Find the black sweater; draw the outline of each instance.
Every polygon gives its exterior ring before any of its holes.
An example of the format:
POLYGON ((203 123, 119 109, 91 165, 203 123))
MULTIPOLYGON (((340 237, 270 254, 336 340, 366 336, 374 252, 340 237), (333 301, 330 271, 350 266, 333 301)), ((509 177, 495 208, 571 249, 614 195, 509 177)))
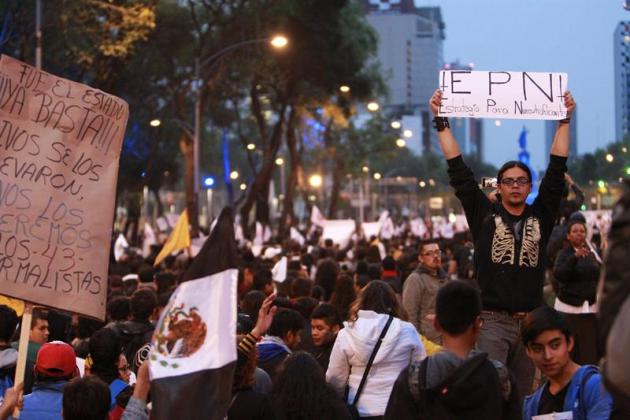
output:
POLYGON ((592 253, 585 257, 580 258, 576 257, 574 248, 570 246, 560 251, 556 259, 554 267, 554 275, 559 283, 558 297, 560 301, 573 306, 581 306, 585 300, 591 304, 595 303, 597 284, 600 272, 600 265, 592 253))
POLYGON ((520 219, 510 215, 500 203, 493 204, 480 189, 471 170, 466 165, 461 156, 448 160, 450 183, 462 205, 473 236, 475 248, 475 265, 476 279, 481 291, 484 309, 507 311, 511 313, 529 311, 543 304, 542 293, 544 277, 544 253, 547 241, 552 230, 564 187, 564 174, 566 170, 566 157, 551 155, 549 165, 539 188, 539 195, 531 206, 527 205, 520 219), (514 233, 514 224, 521 227, 514 233))

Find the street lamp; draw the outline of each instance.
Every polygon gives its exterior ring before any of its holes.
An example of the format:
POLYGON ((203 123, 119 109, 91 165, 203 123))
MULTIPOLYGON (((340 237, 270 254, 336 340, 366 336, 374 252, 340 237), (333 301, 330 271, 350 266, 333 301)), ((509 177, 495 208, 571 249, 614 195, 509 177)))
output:
POLYGON ((314 174, 309 177, 308 181, 310 186, 314 188, 318 188, 321 187, 323 183, 323 179, 321 175, 317 174, 314 174))
POLYGON ((150 121, 149 124, 152 127, 159 127, 161 125, 161 121, 158 119, 154 119, 150 121))
MULTIPOLYGON (((250 45, 266 43, 270 44, 273 48, 278 49, 285 48, 288 44, 288 39, 280 34, 272 37, 254 39, 242 41, 223 48, 202 61, 198 58, 195 59, 195 77, 193 85, 195 93, 194 133, 193 144, 193 167, 195 203, 199 194, 199 186, 200 178, 199 173, 200 137, 201 115, 201 83, 201 69, 209 64, 215 64, 221 56, 239 48, 250 45)), ((250 148, 248 144, 248 150, 252 150, 256 147, 250 148)))
POLYGON ((404 148, 406 145, 406 140, 402 139, 403 138, 398 138, 396 141, 396 146, 400 148, 404 148))
POLYGON ((350 87, 346 85, 341 85, 339 89, 341 93, 346 93, 350 92, 350 87))
POLYGON ((375 112, 379 110, 380 107, 378 103, 374 101, 370 101, 366 106, 367 110, 371 112, 375 112))
POLYGON ((247 150, 252 151, 256 149, 256 145, 253 143, 249 143, 247 146, 247 150))
POLYGON ((241 183, 239 188, 240 188, 241 191, 243 191, 247 189, 247 185, 245 183, 241 183))
POLYGON ((606 161, 610 163, 612 163, 614 160, 614 158, 612 154, 608 153, 605 157, 606 161))
POLYGON ((382 177, 382 175, 378 172, 377 172, 373 174, 373 178, 376 180, 380 180, 382 177))
POLYGON ((230 179, 234 180, 238 179, 240 175, 238 171, 235 170, 230 173, 230 179))
POLYGON ((275 164, 279 166, 281 166, 285 163, 284 162, 283 158, 279 157, 275 160, 275 164))
POLYGON ((412 130, 408 129, 405 129, 403 132, 403 136, 407 138, 411 138, 413 135, 413 134, 412 130))
POLYGON ((392 128, 397 130, 401 128, 401 124, 400 121, 393 121, 392 120, 391 125, 392 128))
POLYGON ((362 172, 364 173, 368 173, 369 171, 369 167, 364 165, 362 168, 362 172))

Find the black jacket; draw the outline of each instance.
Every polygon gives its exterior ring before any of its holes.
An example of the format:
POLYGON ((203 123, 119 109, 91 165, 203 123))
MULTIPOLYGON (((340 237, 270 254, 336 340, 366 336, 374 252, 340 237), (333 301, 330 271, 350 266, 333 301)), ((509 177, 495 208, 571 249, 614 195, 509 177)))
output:
POLYGON ((426 358, 421 362, 415 362, 401 372, 393 387, 384 416, 384 420, 425 419, 441 420, 484 419, 488 420, 511 419, 520 419, 517 397, 508 370, 501 363, 489 361, 486 353, 473 352, 465 360, 446 350, 435 355, 426 358))
POLYGON ((586 299, 591 305, 595 303, 597 284, 600 272, 600 265, 592 254, 582 258, 576 257, 574 248, 570 246, 561 250, 556 259, 554 266, 554 275, 559 284, 558 296, 559 300, 567 304, 575 306, 581 306, 586 299))
POLYGON ((532 205, 527 205, 520 219, 520 229, 514 231, 515 221, 500 203, 493 204, 480 189, 471 170, 465 164, 461 156, 448 160, 450 183, 462 205, 473 236, 475 251, 475 278, 481 290, 484 309, 517 312, 530 311, 543 304, 542 293, 545 266, 544 255, 547 241, 552 230, 564 187, 564 174, 566 170, 566 158, 551 154, 549 166, 539 188, 538 196, 532 205))

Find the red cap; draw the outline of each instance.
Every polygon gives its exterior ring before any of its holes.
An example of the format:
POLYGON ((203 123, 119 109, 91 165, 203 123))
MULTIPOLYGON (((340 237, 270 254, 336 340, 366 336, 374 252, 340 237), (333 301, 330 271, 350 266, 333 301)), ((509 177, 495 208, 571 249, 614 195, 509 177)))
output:
POLYGON ((74 375, 77 370, 75 353, 72 347, 66 343, 59 341, 53 341, 43 345, 38 352, 35 367, 37 373, 51 377, 70 377, 74 375))

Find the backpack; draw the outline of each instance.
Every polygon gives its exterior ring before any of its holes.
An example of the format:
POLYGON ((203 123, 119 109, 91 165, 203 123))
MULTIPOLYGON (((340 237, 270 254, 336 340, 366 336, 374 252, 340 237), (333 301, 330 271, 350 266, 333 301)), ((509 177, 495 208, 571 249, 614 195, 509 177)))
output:
POLYGON ((139 350, 143 348, 146 344, 150 343, 154 328, 152 325, 140 325, 139 327, 134 325, 133 328, 127 328, 124 324, 119 327, 118 331, 122 346, 122 350, 130 366, 130 368, 133 372, 137 372, 139 365, 136 355, 139 350))
POLYGON ((420 365, 418 372, 418 388, 411 391, 413 397, 419 410, 417 418, 424 419, 444 420, 485 419, 502 419, 503 403, 499 377, 495 367, 488 359, 486 353, 479 353, 469 358, 437 386, 431 389, 426 389, 427 370, 429 358, 425 358, 420 365))

